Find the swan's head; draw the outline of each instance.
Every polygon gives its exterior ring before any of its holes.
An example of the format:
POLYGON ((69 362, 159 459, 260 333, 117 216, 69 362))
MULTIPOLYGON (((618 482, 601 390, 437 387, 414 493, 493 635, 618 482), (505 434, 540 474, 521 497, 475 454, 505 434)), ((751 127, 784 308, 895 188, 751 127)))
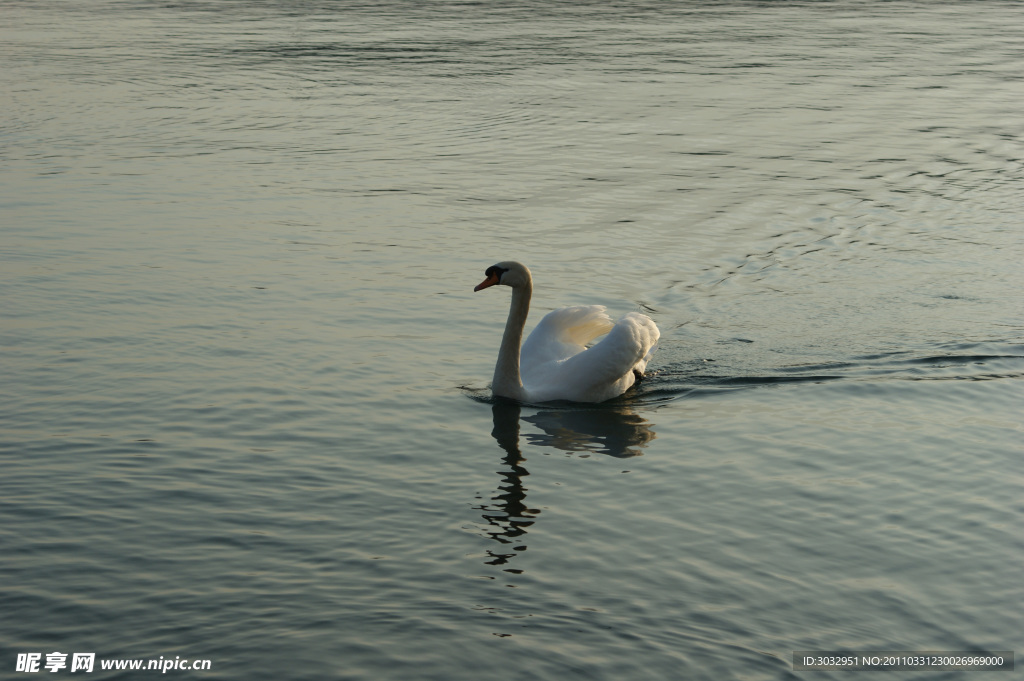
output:
POLYGON ((513 261, 506 261, 495 264, 485 270, 486 279, 474 288, 474 292, 497 284, 515 287, 520 287, 532 285, 532 277, 529 269, 521 263, 513 261))

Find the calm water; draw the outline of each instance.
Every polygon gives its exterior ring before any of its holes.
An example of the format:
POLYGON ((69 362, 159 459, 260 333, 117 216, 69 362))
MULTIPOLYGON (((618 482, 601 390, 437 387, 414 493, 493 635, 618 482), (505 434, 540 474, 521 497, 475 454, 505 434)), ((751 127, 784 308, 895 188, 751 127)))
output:
MULTIPOLYGON (((260 0, 80 2, 0 0, 0 294, 3 389, 0 398, 0 666, 13 676, 18 652, 93 652, 105 658, 210 659, 210 671, 168 671, 168 677, 214 679, 846 679, 840 672, 792 672, 794 649, 1024 650, 1024 494, 1024 270, 1024 9, 1019 3, 809 2, 430 3, 260 0), (662 327, 662 343, 642 388, 614 403, 586 408, 492 404, 486 392, 508 306, 508 289, 471 293, 486 267, 505 258, 527 262, 537 280, 532 317, 564 304, 605 303, 614 315, 644 309, 662 327)), ((963 672, 901 672, 886 678, 967 679, 963 672)), ((101 672, 90 678, 151 678, 155 672, 101 672)))

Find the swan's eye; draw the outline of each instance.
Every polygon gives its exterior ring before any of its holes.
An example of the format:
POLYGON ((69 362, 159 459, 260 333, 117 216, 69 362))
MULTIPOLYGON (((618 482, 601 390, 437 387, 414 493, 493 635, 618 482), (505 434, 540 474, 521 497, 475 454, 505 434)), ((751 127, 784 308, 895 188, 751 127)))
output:
POLYGON ((485 276, 489 278, 494 277, 500 282, 501 278, 504 273, 508 272, 508 269, 495 266, 490 266, 485 272, 485 276))

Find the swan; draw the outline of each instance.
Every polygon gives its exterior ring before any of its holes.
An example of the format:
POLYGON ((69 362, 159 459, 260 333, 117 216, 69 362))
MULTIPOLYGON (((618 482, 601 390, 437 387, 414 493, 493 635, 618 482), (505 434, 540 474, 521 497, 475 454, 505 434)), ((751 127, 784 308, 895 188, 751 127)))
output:
POLYGON ((512 287, 510 310, 499 351, 491 388, 494 395, 531 403, 561 400, 580 402, 602 402, 621 395, 641 377, 656 347, 660 332, 653 320, 641 313, 629 313, 614 324, 602 305, 575 306, 557 309, 547 314, 523 343, 522 339, 533 289, 531 270, 517 261, 504 261, 485 269, 486 279, 474 288, 475 292, 498 284, 512 287), (587 344, 606 333, 604 339, 587 349, 587 344))

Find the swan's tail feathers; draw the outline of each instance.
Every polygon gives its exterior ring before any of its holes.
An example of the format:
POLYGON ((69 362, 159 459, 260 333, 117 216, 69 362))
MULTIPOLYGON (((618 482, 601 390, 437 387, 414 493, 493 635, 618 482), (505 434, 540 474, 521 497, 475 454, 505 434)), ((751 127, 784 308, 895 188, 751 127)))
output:
POLYGON ((646 367, 657 349, 660 336, 660 331, 651 318, 644 314, 633 312, 624 316, 620 323, 629 326, 634 343, 639 345, 639 352, 641 356, 634 366, 634 370, 642 374, 646 371, 646 367))
MULTIPOLYGON (((641 360, 637 364, 635 368, 642 372, 646 372, 646 366, 651 360, 658 347, 658 343, 656 341, 647 351, 641 360)), ((657 339, 660 335, 660 331, 656 337, 657 339)), ((656 327, 654 331, 658 331, 656 327)))

